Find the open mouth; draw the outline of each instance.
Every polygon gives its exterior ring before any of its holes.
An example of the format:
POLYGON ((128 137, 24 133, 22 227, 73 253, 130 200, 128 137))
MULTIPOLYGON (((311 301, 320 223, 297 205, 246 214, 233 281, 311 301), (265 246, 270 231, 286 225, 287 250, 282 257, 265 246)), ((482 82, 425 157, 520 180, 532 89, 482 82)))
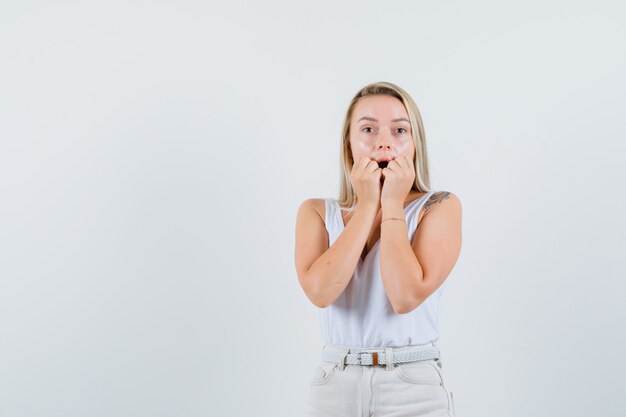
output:
POLYGON ((379 169, 380 168, 386 168, 388 165, 388 161, 380 161, 382 162, 378 162, 379 169))

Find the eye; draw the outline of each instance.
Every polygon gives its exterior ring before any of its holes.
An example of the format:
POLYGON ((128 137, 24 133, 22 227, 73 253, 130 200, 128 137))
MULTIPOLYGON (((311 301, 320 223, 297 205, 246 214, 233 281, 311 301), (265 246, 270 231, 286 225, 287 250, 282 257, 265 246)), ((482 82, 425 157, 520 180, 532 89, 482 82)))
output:
POLYGON ((404 128, 398 128, 398 130, 402 130, 405 131, 401 133, 406 133, 407 130, 404 128))
MULTIPOLYGON (((371 127, 370 127, 366 127, 361 130, 372 129, 371 127)), ((371 132, 367 132, 365 133, 369 133, 371 132)))

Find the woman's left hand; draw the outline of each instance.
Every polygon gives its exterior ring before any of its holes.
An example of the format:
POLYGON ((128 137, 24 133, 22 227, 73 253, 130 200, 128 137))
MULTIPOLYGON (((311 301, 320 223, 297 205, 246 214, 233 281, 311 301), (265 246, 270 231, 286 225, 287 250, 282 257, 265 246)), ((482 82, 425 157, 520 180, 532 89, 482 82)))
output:
POLYGON ((382 170, 382 176, 384 179, 381 195, 381 203, 398 203, 404 206, 404 202, 413 185, 415 178, 415 171, 412 159, 404 156, 400 156, 389 162, 387 167, 382 170))

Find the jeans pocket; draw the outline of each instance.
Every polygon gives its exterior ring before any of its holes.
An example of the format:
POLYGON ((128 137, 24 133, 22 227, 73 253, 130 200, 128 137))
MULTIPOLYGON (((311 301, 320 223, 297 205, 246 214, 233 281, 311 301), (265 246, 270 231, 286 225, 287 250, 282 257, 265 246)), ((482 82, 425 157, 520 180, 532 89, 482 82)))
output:
POLYGON ((448 406, 448 416, 455 417, 454 411, 454 407, 453 396, 452 391, 448 390, 444 382, 445 378, 444 373, 441 366, 441 362, 434 361, 433 367, 440 376, 441 380, 441 385, 443 389, 446 394, 448 406))
POLYGON ((327 362, 324 362, 316 367, 313 377, 311 380, 311 385, 320 385, 327 384, 332 378, 339 364, 327 362))
POLYGON ((426 385, 442 385, 443 383, 441 375, 434 367, 434 360, 424 360, 426 361, 421 361, 409 363, 402 363, 397 365, 394 370, 400 379, 411 384, 426 385))

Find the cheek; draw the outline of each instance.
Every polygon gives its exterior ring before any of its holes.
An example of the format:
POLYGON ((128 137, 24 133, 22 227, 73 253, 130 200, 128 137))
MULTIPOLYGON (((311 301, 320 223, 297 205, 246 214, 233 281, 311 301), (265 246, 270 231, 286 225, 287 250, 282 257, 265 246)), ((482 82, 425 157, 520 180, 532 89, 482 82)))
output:
POLYGON ((370 157, 371 152, 371 148, 365 143, 361 141, 354 141, 352 144, 352 148, 351 148, 353 156, 357 161, 360 157, 370 157))
POLYGON ((365 156, 363 151, 361 150, 357 147, 353 145, 351 148, 351 152, 353 161, 357 161, 358 160, 362 157, 365 156))
POLYGON ((413 157, 414 155, 414 147, 412 142, 408 143, 402 144, 398 150, 399 151, 398 153, 405 156, 409 157, 413 157))
POLYGON ((371 145, 368 144, 364 141, 356 141, 353 146, 356 151, 359 152, 369 152, 371 145))

